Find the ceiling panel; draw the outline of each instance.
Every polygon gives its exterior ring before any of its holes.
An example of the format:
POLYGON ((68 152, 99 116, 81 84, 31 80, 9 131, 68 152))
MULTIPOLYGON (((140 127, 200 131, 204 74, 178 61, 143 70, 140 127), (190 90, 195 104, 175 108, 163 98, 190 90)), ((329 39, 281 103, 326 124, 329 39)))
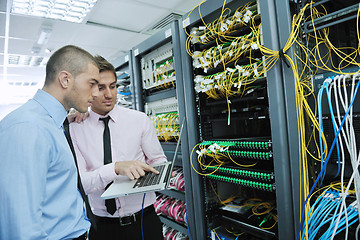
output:
MULTIPOLYGON (((35 42, 34 40, 22 39, 9 39, 8 48, 8 53, 11 54, 29 55, 33 55, 32 54, 31 50, 35 42)), ((40 52, 39 54, 36 55, 40 55, 40 52)))
POLYGON ((195 7, 202 2, 205 2, 201 0, 193 0, 191 1, 181 1, 179 5, 177 6, 176 7, 177 10, 185 12, 183 13, 185 14, 189 12, 195 7))
POLYGON ((4 0, 1 0, 0 3, 0 11, 5 12, 6 12, 6 2, 8 1, 4 0))
MULTIPOLYGON (((28 16, 10 14, 10 21, 8 54, 16 54, 48 57, 52 54, 44 52, 46 48, 50 49, 52 52, 65 45, 69 44, 73 44, 83 48, 93 54, 97 54, 101 55, 110 61, 114 60, 142 42, 156 31, 147 31, 170 13, 177 13, 182 15, 188 12, 196 5, 202 1, 199 0, 98 0, 98 2, 90 13, 85 23, 72 23, 64 21, 28 16), (37 40, 39 36, 42 25, 51 25, 52 31, 48 43, 44 45, 38 45, 37 40), (40 47, 39 53, 31 54, 33 47, 40 47)), ((45 77, 45 67, 8 67, 8 80, 16 82, 25 81, 40 81, 41 87, 45 77)), ((3 72, 5 32, 6 20, 6 3, 12 0, 0 0, 0 84, 3 84, 3 72)))
POLYGON ((40 29, 41 24, 45 21, 43 18, 35 17, 29 17, 21 15, 10 15, 10 22, 9 37, 10 37, 32 39, 36 40, 39 35, 40 29))
POLYGON ((1 25, 0 30, 0 36, 4 36, 5 34, 5 30, 6 24, 5 26, 6 20, 6 14, 4 13, 0 13, 0 27, 1 25))
MULTIPOLYGON (((7 69, 8 77, 8 81, 15 82, 39 82, 43 83, 45 79, 44 77, 45 75, 45 67, 14 67, 8 66, 7 69)), ((0 65, 0 80, 4 79, 3 78, 3 75, 4 67, 0 65)))
MULTIPOLYGON (((182 2, 184 1, 182 0, 170 0, 166 1, 162 0, 150 0, 152 1, 144 0, 135 0, 135 2, 138 2, 144 5, 148 5, 163 8, 167 8, 165 9, 171 10, 173 9, 182 2)), ((183 13, 185 13, 184 11, 183 13)))
POLYGON ((146 5, 136 2, 130 1, 126 1, 108 0, 106 1, 99 1, 98 3, 91 13, 88 21, 99 23, 105 25, 112 26, 137 32, 144 30, 144 27, 160 18, 161 16, 166 15, 168 11, 165 9, 153 6, 146 5))
MULTIPOLYGON (((4 53, 4 50, 5 38, 0 37, 0 54, 2 54, 4 53)), ((1 55, 0 56, 1 58, 1 55)))

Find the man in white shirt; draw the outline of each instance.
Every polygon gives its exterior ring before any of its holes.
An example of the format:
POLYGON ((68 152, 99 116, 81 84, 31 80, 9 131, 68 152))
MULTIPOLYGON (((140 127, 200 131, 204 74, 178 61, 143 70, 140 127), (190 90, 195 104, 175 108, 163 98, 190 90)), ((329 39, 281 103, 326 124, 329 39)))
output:
POLYGON ((157 171, 148 165, 168 161, 157 138, 155 130, 149 118, 144 113, 121 107, 116 104, 117 89, 116 84, 117 79, 114 67, 101 56, 95 57, 100 67, 99 94, 94 100, 88 117, 81 124, 74 123, 70 125, 70 131, 76 154, 81 178, 85 191, 88 196, 92 212, 96 216, 92 220, 93 225, 90 230, 89 236, 90 240, 97 239, 113 239, 140 240, 143 233, 145 239, 163 239, 162 232, 162 225, 153 207, 156 198, 155 193, 151 193, 115 198, 114 212, 110 210, 100 197, 107 185, 116 179, 121 178, 135 179, 145 174, 144 170, 157 171), (106 124, 110 133, 110 150, 111 162, 105 165, 104 158, 106 158, 105 138, 106 124), (105 122, 103 118, 110 118, 105 122))

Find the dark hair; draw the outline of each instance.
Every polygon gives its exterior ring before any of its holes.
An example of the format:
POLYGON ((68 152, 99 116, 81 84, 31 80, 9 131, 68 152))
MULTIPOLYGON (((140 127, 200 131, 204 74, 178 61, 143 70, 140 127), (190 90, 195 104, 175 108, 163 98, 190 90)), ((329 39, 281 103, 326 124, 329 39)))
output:
POLYGON ((49 84, 53 83, 56 78, 58 73, 62 71, 66 71, 72 74, 74 78, 78 76, 77 75, 86 71, 89 63, 91 63, 98 66, 93 56, 85 50, 79 47, 71 45, 67 45, 55 51, 49 59, 46 66, 46 72, 45 85, 49 85, 49 84))
POLYGON ((94 56, 96 63, 97 61, 98 67, 99 65, 100 72, 106 71, 110 71, 114 73, 115 79, 117 79, 117 77, 115 69, 113 65, 104 58, 102 56, 96 55, 94 56))

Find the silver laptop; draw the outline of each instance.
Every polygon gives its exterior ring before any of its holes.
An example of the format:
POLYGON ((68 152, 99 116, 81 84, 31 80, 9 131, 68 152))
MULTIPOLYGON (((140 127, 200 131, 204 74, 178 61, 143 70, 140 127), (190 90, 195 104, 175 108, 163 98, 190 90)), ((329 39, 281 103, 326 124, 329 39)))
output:
POLYGON ((101 196, 102 199, 108 199, 125 196, 136 194, 151 192, 156 191, 160 191, 165 189, 169 189, 170 180, 174 164, 177 154, 185 121, 184 117, 181 127, 178 140, 173 158, 171 162, 169 161, 164 163, 153 165, 151 165, 161 173, 155 174, 151 172, 147 172, 144 176, 138 179, 132 180, 128 178, 124 179, 125 178, 115 180, 107 189, 101 196))

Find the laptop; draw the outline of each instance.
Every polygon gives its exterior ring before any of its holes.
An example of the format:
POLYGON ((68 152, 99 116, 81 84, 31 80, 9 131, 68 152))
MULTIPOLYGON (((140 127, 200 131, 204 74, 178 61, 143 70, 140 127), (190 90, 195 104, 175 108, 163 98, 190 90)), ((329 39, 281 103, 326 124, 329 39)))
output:
POLYGON ((127 177, 123 177, 114 181, 101 196, 102 199, 108 199, 136 194, 158 191, 169 189, 170 181, 173 168, 176 158, 180 142, 185 120, 184 117, 181 127, 178 140, 175 151, 172 161, 167 162, 158 164, 152 166, 160 172, 158 175, 152 172, 146 172, 146 174, 138 179, 131 180, 127 177))

